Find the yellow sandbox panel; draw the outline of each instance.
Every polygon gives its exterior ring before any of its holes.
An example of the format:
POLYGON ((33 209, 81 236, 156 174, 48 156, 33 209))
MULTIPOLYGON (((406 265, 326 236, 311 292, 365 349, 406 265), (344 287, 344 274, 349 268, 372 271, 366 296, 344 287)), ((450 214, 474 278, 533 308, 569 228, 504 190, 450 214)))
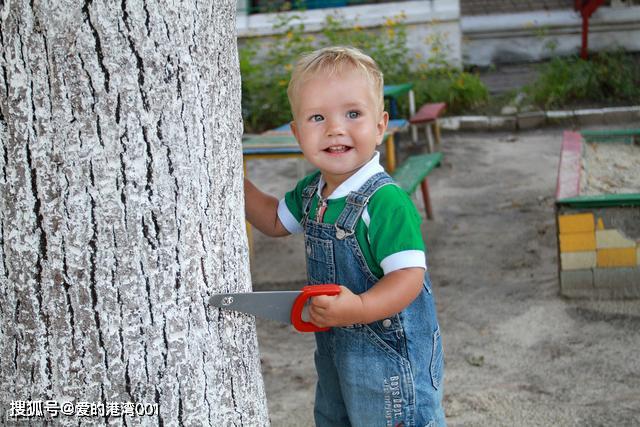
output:
POLYGON ((558 219, 559 227, 559 231, 561 234, 566 233, 574 233, 591 231, 595 231, 595 222, 593 213, 583 213, 579 214, 559 215, 558 219))
POLYGON ((596 249, 596 243, 595 234, 592 230, 591 232, 585 232, 564 234, 560 234, 559 238, 560 240, 560 252, 569 252, 592 251, 596 249))
POLYGON ((608 249, 601 249, 597 250, 597 267, 633 267, 637 265, 637 248, 610 248, 608 249))
POLYGON ((561 258, 561 269, 566 271, 567 270, 573 270, 590 269, 596 267, 596 251, 590 251, 588 252, 566 252, 560 254, 561 258))

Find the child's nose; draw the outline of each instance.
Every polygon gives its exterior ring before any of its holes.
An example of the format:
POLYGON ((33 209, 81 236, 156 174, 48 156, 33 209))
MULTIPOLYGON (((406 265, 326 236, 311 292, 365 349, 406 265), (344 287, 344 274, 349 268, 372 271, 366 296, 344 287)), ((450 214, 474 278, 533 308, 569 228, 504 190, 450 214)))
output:
POLYGON ((336 119, 330 119, 327 128, 327 136, 339 136, 344 135, 345 131, 344 128, 344 124, 342 120, 336 119))

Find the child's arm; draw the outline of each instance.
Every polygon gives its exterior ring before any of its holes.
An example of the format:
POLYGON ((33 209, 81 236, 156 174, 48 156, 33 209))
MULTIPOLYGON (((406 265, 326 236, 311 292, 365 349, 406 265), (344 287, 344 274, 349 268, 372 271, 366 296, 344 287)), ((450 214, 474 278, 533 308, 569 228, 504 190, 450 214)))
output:
POLYGON ((265 234, 272 237, 278 237, 285 236, 290 234, 280 221, 277 214, 278 204, 278 199, 261 191, 246 178, 244 180, 245 204, 245 214, 247 219, 252 225, 265 234))
POLYGON ((424 269, 416 267, 397 270, 387 274, 381 279, 368 291, 359 295, 354 294, 347 288, 341 286, 341 293, 336 296, 320 296, 312 298, 309 313, 311 322, 320 327, 346 326, 354 324, 366 324, 389 317, 403 310, 419 295, 423 285, 424 269))

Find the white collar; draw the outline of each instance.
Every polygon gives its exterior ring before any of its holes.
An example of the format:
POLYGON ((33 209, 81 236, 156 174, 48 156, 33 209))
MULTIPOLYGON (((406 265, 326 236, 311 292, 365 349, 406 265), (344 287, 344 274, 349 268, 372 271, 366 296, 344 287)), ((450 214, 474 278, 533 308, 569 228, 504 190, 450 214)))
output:
MULTIPOLYGON (((380 172, 384 172, 384 168, 380 165, 379 161, 380 153, 376 151, 373 157, 354 174, 338 186, 328 198, 329 199, 335 199, 347 196, 351 191, 355 191, 362 187, 363 184, 374 175, 380 172)), ((325 185, 325 181, 321 174, 319 181, 317 193, 321 199, 321 191, 325 185)))

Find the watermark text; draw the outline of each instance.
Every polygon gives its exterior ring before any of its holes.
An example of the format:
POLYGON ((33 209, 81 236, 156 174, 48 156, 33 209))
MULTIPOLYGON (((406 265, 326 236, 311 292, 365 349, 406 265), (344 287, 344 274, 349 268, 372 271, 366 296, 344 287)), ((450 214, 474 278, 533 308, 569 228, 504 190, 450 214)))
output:
POLYGON ((89 402, 81 401, 73 402, 69 401, 61 402, 54 400, 12 400, 10 404, 9 408, 6 414, 8 420, 31 419, 54 419, 58 417, 112 417, 117 418, 126 416, 131 417, 154 416, 159 413, 159 407, 158 403, 150 403, 116 402, 112 401, 102 402, 89 402))

